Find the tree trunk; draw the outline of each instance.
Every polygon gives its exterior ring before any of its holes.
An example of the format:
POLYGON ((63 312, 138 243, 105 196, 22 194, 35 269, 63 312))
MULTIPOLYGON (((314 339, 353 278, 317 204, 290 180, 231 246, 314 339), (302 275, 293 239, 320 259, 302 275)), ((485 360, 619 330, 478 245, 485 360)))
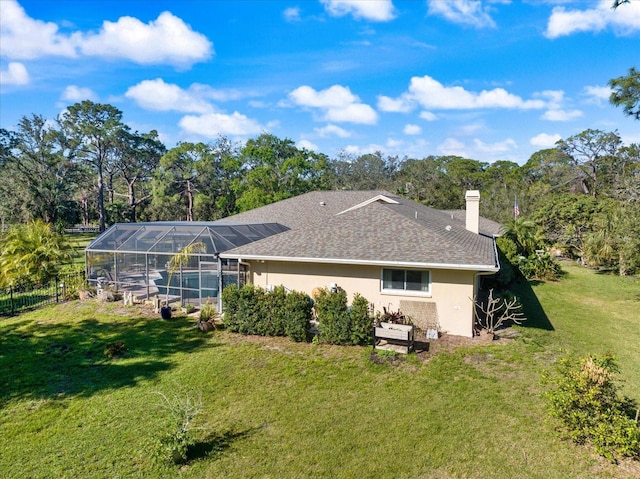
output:
POLYGON ((135 181, 126 183, 128 184, 128 202, 130 209, 130 219, 132 222, 136 222, 136 208, 135 191, 134 187, 135 181))
POLYGON ((102 164, 100 163, 98 166, 98 202, 99 224, 99 232, 104 232, 106 222, 105 219, 104 194, 104 181, 102 164))
POLYGON ((193 221, 194 196, 193 189, 194 191, 193 184, 190 180, 187 180, 187 192, 186 190, 187 196, 188 205, 187 208, 187 221, 193 221))

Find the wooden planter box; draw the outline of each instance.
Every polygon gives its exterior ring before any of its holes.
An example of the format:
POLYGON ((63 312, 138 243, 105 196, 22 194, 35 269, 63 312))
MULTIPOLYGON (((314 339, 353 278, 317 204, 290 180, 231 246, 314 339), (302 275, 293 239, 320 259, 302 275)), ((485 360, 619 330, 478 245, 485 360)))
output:
POLYGON ((377 347, 382 349, 393 350, 404 352, 405 346, 408 354, 414 347, 414 325, 404 325, 382 322, 380 325, 373 328, 373 349, 377 347))

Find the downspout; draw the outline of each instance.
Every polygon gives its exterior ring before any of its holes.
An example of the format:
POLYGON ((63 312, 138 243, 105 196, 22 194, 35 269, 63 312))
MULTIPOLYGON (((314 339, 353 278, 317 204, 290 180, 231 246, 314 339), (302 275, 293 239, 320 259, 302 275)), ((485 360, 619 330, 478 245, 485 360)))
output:
POLYGON ((474 298, 472 298, 474 311, 473 321, 475 326, 475 298, 477 295, 477 276, 487 276, 496 274, 500 271, 501 267, 500 265, 496 239, 499 235, 492 235, 494 246, 494 254, 495 262, 497 266, 497 271, 493 272, 486 271, 484 272, 476 272, 474 275, 474 298))
POLYGON ((218 314, 222 314, 223 310, 222 299, 223 279, 222 274, 223 276, 222 267, 222 260, 219 255, 219 253, 216 253, 217 261, 218 286, 218 314))

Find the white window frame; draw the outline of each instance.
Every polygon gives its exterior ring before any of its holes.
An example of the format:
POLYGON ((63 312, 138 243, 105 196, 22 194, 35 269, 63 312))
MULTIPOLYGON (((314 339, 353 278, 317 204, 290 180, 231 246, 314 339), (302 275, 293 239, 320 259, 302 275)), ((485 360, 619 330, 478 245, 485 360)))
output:
POLYGON ((398 268, 382 268, 380 272, 380 290, 382 294, 387 294, 413 296, 431 297, 432 293, 431 294, 432 288, 431 289, 432 276, 431 271, 426 269, 398 268), (427 291, 409 290, 406 289, 406 275, 407 271, 419 271, 427 274, 427 291), (384 272, 389 270, 398 271, 404 271, 404 289, 384 288, 384 272))

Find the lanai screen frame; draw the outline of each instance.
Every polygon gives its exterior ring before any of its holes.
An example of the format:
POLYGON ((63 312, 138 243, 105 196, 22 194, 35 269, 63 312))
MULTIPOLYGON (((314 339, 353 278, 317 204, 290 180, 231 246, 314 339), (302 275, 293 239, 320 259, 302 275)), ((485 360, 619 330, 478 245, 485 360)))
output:
POLYGON ((203 303, 209 298, 215 302, 223 288, 232 283, 240 285, 244 283, 243 267, 235 260, 225 260, 218 257, 221 252, 286 231, 286 227, 278 223, 177 222, 146 222, 142 223, 119 223, 112 226, 90 243, 85 250, 86 276, 89 284, 99 288, 110 287, 118 291, 129 291, 139 299, 149 300, 156 296, 165 299, 168 277, 170 276, 169 300, 198 305, 203 303), (205 243, 206 250, 189 256, 183 267, 172 275, 168 274, 166 266, 171 257, 187 246, 197 242, 205 243))

